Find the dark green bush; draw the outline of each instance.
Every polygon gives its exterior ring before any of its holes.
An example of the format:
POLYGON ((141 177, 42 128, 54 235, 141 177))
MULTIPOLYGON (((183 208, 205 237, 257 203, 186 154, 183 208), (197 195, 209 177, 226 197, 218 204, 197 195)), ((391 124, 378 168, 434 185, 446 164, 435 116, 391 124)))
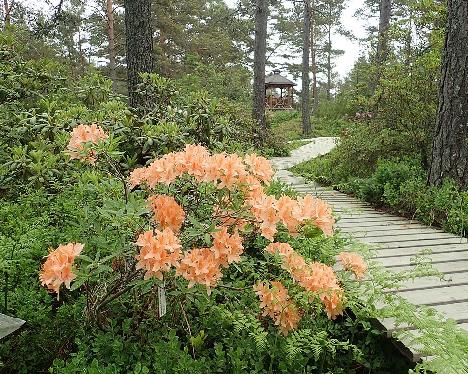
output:
POLYGON ((243 152, 252 151, 254 146, 263 145, 262 152, 267 155, 284 154, 284 145, 281 139, 270 136, 263 142, 259 142, 258 129, 250 117, 250 111, 242 104, 235 104, 225 99, 214 99, 205 92, 187 92, 183 94, 178 91, 176 82, 154 74, 144 75, 142 83, 139 87, 139 93, 144 99, 144 106, 131 112, 122 98, 113 94, 111 82, 98 73, 91 70, 81 77, 75 77, 67 66, 58 60, 39 58, 29 60, 19 52, 13 35, 1 33, 0 41, 0 196, 13 194, 27 189, 44 187, 53 192, 70 183, 76 168, 63 152, 68 140, 68 133, 76 124, 97 122, 120 138, 120 149, 126 153, 125 163, 127 168, 142 164, 158 155, 180 149, 187 143, 200 143, 215 151, 243 152))
POLYGON ((343 191, 353 194, 362 199, 380 207, 385 206, 392 208, 395 212, 415 218, 429 225, 434 225, 442 227, 447 231, 460 235, 468 236, 468 191, 460 191, 454 182, 446 180, 441 187, 427 186, 427 175, 418 156, 411 158, 384 160, 378 161, 375 170, 366 178, 356 178, 351 174, 344 173, 340 175, 332 165, 336 155, 322 157, 296 166, 294 170, 308 179, 314 180, 327 185, 333 184, 343 191))

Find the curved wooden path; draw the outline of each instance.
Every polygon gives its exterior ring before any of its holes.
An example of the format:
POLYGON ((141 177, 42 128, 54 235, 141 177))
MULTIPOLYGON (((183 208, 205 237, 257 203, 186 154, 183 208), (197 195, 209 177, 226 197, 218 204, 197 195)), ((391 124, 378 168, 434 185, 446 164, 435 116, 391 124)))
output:
MULTIPOLYGON (((330 203, 340 217, 337 226, 341 231, 364 243, 375 246, 375 259, 387 269, 395 271, 410 269, 412 265, 412 258, 427 249, 430 253, 426 257, 430 258, 434 267, 444 274, 450 281, 443 281, 435 277, 420 278, 404 283, 402 288, 394 291, 413 304, 429 306, 455 320, 459 327, 468 331, 468 244, 467 240, 408 219, 375 210, 368 204, 340 192, 322 187, 312 182, 306 182, 304 178, 295 176, 286 169, 294 165, 330 151, 334 146, 332 138, 316 138, 315 143, 307 144, 292 152, 291 157, 273 158, 272 162, 277 171, 276 178, 291 185, 299 193, 312 194, 330 203)), ((403 343, 403 351, 415 362, 424 357, 415 347, 403 343)), ((392 319, 379 321, 389 336, 401 327, 396 327, 392 319)), ((410 325, 404 329, 412 329, 410 325)))

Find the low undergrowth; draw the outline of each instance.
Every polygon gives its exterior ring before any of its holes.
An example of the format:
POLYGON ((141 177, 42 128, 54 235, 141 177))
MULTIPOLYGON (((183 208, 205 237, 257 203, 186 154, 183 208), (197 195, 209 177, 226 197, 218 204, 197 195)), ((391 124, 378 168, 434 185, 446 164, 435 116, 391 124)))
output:
POLYGON ((378 208, 389 208, 394 212, 420 221, 426 224, 441 227, 446 231, 462 236, 468 236, 468 192, 459 190, 453 181, 446 180, 441 187, 427 186, 427 173, 422 167, 417 156, 378 161, 374 171, 367 177, 357 177, 350 173, 341 173, 339 168, 334 165, 340 150, 296 166, 292 170, 310 180, 316 181, 324 185, 330 185, 344 192, 352 194, 361 199, 371 203, 378 208))

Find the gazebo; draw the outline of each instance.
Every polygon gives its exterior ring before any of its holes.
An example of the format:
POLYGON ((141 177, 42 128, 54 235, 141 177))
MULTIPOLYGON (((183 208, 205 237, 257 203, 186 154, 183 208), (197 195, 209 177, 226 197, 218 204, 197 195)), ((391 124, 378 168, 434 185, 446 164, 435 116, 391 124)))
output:
POLYGON ((275 110, 288 110, 293 108, 293 88, 296 84, 290 80, 285 77, 281 76, 279 70, 274 70, 272 74, 266 76, 265 81, 265 105, 266 109, 275 110))

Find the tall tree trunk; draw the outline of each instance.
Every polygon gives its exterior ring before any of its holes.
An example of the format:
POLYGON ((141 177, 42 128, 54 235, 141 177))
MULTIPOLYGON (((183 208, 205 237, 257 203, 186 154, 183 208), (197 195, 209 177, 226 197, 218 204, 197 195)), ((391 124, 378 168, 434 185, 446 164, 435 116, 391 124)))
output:
POLYGON ((446 31, 445 45, 442 60, 442 71, 439 92, 439 100, 438 115, 432 151, 432 159, 429 176, 429 182, 434 185, 440 185, 445 177, 453 178, 461 188, 468 189, 468 47, 468 0, 448 0, 448 21, 446 31))
POLYGON ((112 85, 114 92, 116 89, 116 79, 117 81, 116 72, 116 57, 115 42, 114 21, 113 4, 113 0, 106 0, 106 5, 107 27, 108 43, 109 63, 110 77, 112 81, 112 85))
POLYGON ((126 46, 126 57, 127 69, 129 102, 130 106, 134 108, 144 104, 144 99, 136 94, 136 87, 141 81, 139 74, 146 72, 148 73, 153 71, 153 43, 152 38, 153 34, 151 21, 151 0, 124 0, 125 12, 126 46))
POLYGON ((302 130, 304 135, 309 135, 311 131, 310 118, 310 81, 309 72, 310 68, 309 64, 310 54, 310 30, 311 26, 310 11, 310 0, 304 0, 303 23, 303 40, 302 63, 302 130))
POLYGON ((412 48, 413 42, 412 38, 413 30, 413 16, 411 8, 409 11, 408 24, 408 30, 406 31, 405 40, 405 65, 410 68, 412 61, 412 48))
POLYGON ((316 32, 315 25, 315 5, 314 0, 312 0, 311 5, 311 24, 310 41, 311 39, 310 45, 311 51, 312 83, 312 87, 313 109, 313 113, 317 112, 318 104, 318 100, 317 77, 317 67, 316 56, 315 33, 316 32))
POLYGON ((383 63, 385 62, 388 56, 388 30, 390 26, 390 22, 392 7, 392 0, 380 0, 380 4, 379 9, 380 13, 379 18, 379 23, 378 38, 376 56, 376 75, 374 81, 372 85, 372 91, 374 91, 377 86, 381 76, 383 63))
POLYGON ((78 44, 79 64, 78 68, 81 74, 84 74, 85 66, 86 62, 86 58, 85 54, 83 50, 83 43, 81 29, 81 24, 78 28, 78 44))
MULTIPOLYGON (((327 100, 331 99, 332 74, 331 55, 332 51, 331 32, 331 25, 329 25, 328 30, 328 37, 327 58, 327 100)), ((331 7, 330 9, 330 20, 331 18, 331 7)))
POLYGON ((4 6, 4 30, 6 30, 11 24, 11 11, 14 4, 14 1, 12 1, 10 5, 8 2, 8 0, 4 0, 3 2, 4 6))
POLYGON ((254 65, 253 98, 253 111, 252 115, 254 120, 259 124, 262 140, 266 132, 265 109, 265 76, 266 54, 266 41, 267 33, 268 11, 268 0, 256 0, 255 17, 254 65))

